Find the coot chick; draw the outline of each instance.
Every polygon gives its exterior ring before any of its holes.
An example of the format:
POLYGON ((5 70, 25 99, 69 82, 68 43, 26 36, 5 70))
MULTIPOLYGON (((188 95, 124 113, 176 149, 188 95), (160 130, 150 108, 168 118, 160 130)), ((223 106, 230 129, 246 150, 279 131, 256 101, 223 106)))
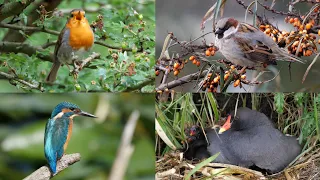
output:
MULTIPOLYGON (((205 130, 209 143, 207 146, 208 157, 220 152, 220 154, 214 162, 224 163, 236 165, 249 168, 252 167, 257 167, 266 171, 269 173, 275 173, 284 169, 292 161, 298 156, 301 151, 301 147, 295 137, 286 136, 276 129, 273 124, 269 119, 269 118, 262 113, 246 108, 239 108, 234 118, 234 112, 231 113, 233 120, 231 124, 231 116, 229 116, 227 121, 223 127, 219 131, 219 135, 215 129, 207 129, 205 130)), ((205 139, 202 131, 198 132, 201 135, 198 135, 197 141, 201 139, 202 144, 205 139)), ((203 150, 197 154, 203 154, 203 150)), ((193 150, 192 151, 197 152, 197 150, 193 150)))

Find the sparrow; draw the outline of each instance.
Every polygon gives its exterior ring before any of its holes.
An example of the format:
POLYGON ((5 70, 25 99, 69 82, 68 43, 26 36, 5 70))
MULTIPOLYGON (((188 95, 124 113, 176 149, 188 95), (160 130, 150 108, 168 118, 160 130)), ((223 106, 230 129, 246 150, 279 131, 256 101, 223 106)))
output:
POLYGON ((282 49, 268 36, 258 29, 253 26, 246 23, 240 22, 233 18, 224 18, 219 20, 216 24, 215 29, 215 44, 224 57, 233 64, 245 67, 255 68, 264 67, 271 64, 276 65, 278 61, 284 61, 305 63, 304 60, 298 58, 289 54, 286 50, 282 49))

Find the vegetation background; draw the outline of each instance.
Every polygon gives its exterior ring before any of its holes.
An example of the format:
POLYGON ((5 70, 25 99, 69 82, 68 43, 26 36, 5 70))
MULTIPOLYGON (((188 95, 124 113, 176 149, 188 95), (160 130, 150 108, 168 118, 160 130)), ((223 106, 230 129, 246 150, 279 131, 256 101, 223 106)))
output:
POLYGON ((130 114, 135 110, 140 111, 140 117, 137 124, 132 142, 134 150, 125 175, 126 179, 142 179, 149 180, 154 179, 155 168, 154 167, 155 158, 154 153, 154 95, 150 94, 141 95, 132 93, 110 94, 76 94, 6 94, 0 95, 0 179, 7 180, 11 180, 22 179, 34 171, 47 163, 44 154, 44 146, 43 141, 46 122, 51 115, 52 111, 57 104, 63 101, 71 102, 76 104, 84 111, 94 114, 99 117, 94 119, 83 117, 75 117, 74 122, 73 133, 67 149, 66 154, 81 153, 81 160, 58 174, 54 179, 107 179, 117 154, 118 147, 124 126, 129 118, 130 114))
POLYGON ((41 91, 50 92, 94 92, 107 91, 111 92, 134 91, 149 92, 154 89, 154 71, 153 67, 155 62, 154 54, 155 38, 155 0, 109 0, 105 1, 95 0, 3 0, 0 3, 0 82, 1 87, 0 92, 37 92, 41 91), (100 58, 95 59, 86 67, 80 72, 78 78, 76 79, 69 75, 69 69, 65 66, 60 68, 57 79, 52 87, 44 83, 46 77, 51 67, 53 59, 54 46, 60 32, 63 28, 72 9, 79 9, 80 7, 86 11, 86 17, 91 25, 95 26, 95 43, 91 51, 101 54, 100 58), (27 30, 23 27, 36 28, 36 30, 27 30))

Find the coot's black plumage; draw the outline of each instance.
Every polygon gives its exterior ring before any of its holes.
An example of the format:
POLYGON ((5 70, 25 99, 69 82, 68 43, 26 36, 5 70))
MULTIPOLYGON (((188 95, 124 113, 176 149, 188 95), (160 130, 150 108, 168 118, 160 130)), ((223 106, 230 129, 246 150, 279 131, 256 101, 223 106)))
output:
MULTIPOLYGON (((295 137, 286 136, 276 129, 271 121, 262 113, 246 108, 238 108, 235 118, 233 111, 231 114, 233 118, 230 129, 226 130, 219 135, 215 129, 205 129, 209 144, 208 145, 200 128, 196 129, 198 134, 196 138, 198 140, 193 139, 189 146, 194 149, 186 151, 188 155, 187 159, 197 158, 201 159, 209 157, 219 152, 221 153, 214 162, 232 164, 245 167, 257 167, 265 170, 270 173, 275 173, 282 170, 299 155, 301 148, 295 137)), ((226 123, 223 127, 227 127, 226 123)))

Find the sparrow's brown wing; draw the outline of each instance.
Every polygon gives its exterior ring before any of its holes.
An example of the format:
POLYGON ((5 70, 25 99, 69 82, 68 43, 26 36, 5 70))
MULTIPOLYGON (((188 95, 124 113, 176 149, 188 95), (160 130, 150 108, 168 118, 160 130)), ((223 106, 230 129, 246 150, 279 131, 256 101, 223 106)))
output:
POLYGON ((271 49, 271 48, 266 45, 260 41, 253 39, 250 35, 259 30, 247 24, 240 24, 238 31, 239 32, 238 34, 234 36, 235 43, 239 45, 239 47, 244 53, 244 57, 252 61, 257 62, 257 61, 262 63, 271 64, 276 64, 276 58, 271 49), (243 35, 245 34, 250 34, 248 35, 243 35))

